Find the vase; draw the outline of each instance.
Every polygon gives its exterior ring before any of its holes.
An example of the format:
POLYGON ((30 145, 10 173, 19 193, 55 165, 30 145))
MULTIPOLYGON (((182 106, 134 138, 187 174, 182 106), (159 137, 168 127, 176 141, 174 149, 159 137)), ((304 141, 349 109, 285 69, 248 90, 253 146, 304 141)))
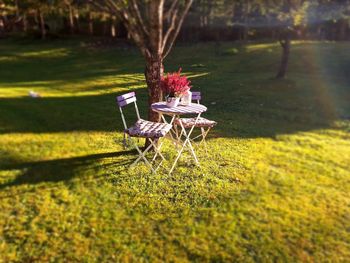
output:
POLYGON ((171 108, 173 107, 177 107, 179 103, 180 99, 177 97, 167 97, 166 101, 166 105, 171 108))
POLYGON ((186 106, 191 105, 192 97, 192 92, 188 91, 182 96, 180 104, 186 106))

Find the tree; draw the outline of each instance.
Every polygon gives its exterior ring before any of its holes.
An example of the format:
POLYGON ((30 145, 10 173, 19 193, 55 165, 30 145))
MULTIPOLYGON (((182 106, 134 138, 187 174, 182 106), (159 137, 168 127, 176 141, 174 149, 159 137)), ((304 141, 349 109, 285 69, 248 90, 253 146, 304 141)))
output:
POLYGON ((322 22, 327 21, 332 21, 335 28, 334 33, 336 34, 331 39, 340 40, 348 40, 348 33, 350 21, 350 0, 317 0, 318 5, 315 8, 314 15, 313 20, 322 21, 322 22))
POLYGON ((74 34, 75 30, 74 15, 74 9, 71 1, 67 0, 65 0, 66 5, 68 9, 69 17, 69 25, 70 33, 73 34, 74 34))
POLYGON ((26 1, 16 1, 16 8, 17 6, 16 16, 20 16, 21 13, 23 21, 23 26, 26 30, 27 24, 26 26, 27 13, 34 12, 35 12, 36 16, 36 20, 38 24, 41 34, 41 39, 45 39, 47 35, 47 27, 45 19, 45 17, 48 13, 52 11, 54 6, 55 2, 54 0, 28 0, 26 1))
POLYGON ((267 15, 272 17, 279 21, 280 27, 279 38, 279 42, 282 49, 281 61, 276 78, 284 78, 287 72, 291 47, 291 43, 292 35, 300 26, 307 23, 307 13, 308 9, 315 1, 301 0, 262 0, 264 1, 259 1, 260 3, 266 11, 267 15))
POLYGON ((6 4, 2 1, 0 0, 0 37, 2 36, 5 30, 5 19, 7 8, 6 4))
POLYGON ((15 24, 18 19, 18 8, 17 1, 13 0, 0 0, 0 37, 4 37, 6 32, 10 32, 10 31, 14 30, 15 24))
POLYGON ((7 8, 4 2, 0 1, 0 38, 4 36, 5 34, 5 20, 7 8))
MULTIPOLYGON (((144 1, 131 0, 127 1, 119 0, 90 0, 90 3, 100 10, 113 16, 117 16, 124 24, 133 40, 140 50, 146 61, 145 74, 148 90, 148 101, 149 105, 162 99, 162 93, 160 87, 160 83, 164 68, 163 64, 164 60, 170 52, 177 37, 184 20, 192 4, 193 0, 175 0, 171 1, 161 0, 144 1)), ((160 116, 149 108, 148 115, 148 120, 157 122, 160 121, 160 116)))
POLYGON ((88 25, 88 29, 89 35, 93 35, 94 33, 93 15, 93 13, 90 9, 90 5, 87 5, 87 9, 88 25))
POLYGON ((244 1, 236 1, 237 5, 236 8, 237 12, 239 10, 240 21, 241 27, 240 40, 246 41, 248 40, 249 26, 249 16, 252 10, 252 0, 246 0, 244 1))

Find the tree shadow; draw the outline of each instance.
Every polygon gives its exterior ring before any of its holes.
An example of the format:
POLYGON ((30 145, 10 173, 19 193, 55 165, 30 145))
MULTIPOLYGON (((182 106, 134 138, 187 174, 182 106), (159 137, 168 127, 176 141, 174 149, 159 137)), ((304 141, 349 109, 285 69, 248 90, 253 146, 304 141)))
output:
MULTIPOLYGON (((335 102, 333 96, 328 93, 327 88, 321 85, 309 84, 307 80, 305 86, 288 79, 282 80, 268 79, 262 79, 261 84, 255 82, 250 85, 245 83, 241 85, 237 83, 239 88, 232 89, 226 92, 224 97, 210 90, 205 90, 203 104, 208 105, 208 110, 203 116, 217 121, 218 125, 213 129, 209 135, 209 139, 219 137, 258 138, 263 137, 274 138, 279 135, 330 128, 335 128, 335 122, 344 118, 339 113, 339 101, 335 102)), ((346 112, 350 117, 350 111, 346 112)))
MULTIPOLYGON (((205 90, 202 103, 207 106, 208 110, 203 116, 219 122, 211 134, 215 137, 242 137, 246 138, 265 137, 274 137, 279 134, 287 134, 330 127, 339 117, 328 97, 319 90, 306 89, 297 86, 295 82, 288 80, 264 80, 264 84, 260 86, 255 84, 248 87, 244 86, 228 91, 224 97, 210 90, 205 90)), ((129 91, 87 96, 53 97, 33 99, 28 97, 18 98, 0 98, 0 134, 17 133, 48 133, 82 131, 86 132, 93 131, 101 131, 112 132, 117 130, 122 132, 123 128, 119 112, 114 97, 129 91)), ((138 89, 137 94, 141 117, 147 118, 147 94, 145 89, 138 89)), ((136 115, 132 106, 125 109, 126 118, 130 124, 135 120, 136 115)))
POLYGON ((11 181, 0 185, 0 191, 7 188, 22 185, 36 185, 42 183, 53 182, 51 183, 63 182, 67 183, 80 175, 85 177, 91 175, 94 180, 97 179, 98 175, 102 176, 104 175, 103 171, 110 170, 111 167, 116 167, 119 169, 127 169, 128 165, 134 160, 128 157, 136 154, 136 151, 122 151, 120 152, 115 152, 95 154, 88 155, 70 158, 66 158, 44 161, 17 163, 15 163, 8 165, 1 165, 1 170, 22 170, 23 172, 11 181), (119 158, 121 157, 127 157, 125 158, 119 158))
MULTIPOLYGON (((350 60, 344 55, 340 55, 339 46, 320 43, 316 44, 295 44, 291 55, 290 68, 286 79, 277 79, 273 78, 279 64, 280 54, 279 45, 266 43, 250 46, 252 47, 223 44, 224 52, 213 54, 213 48, 210 49, 210 64, 199 55, 197 62, 191 57, 193 65, 203 65, 205 70, 210 71, 208 75, 198 78, 196 85, 201 87, 203 103, 208 106, 208 110, 204 115, 219 122, 209 135, 210 138, 221 137, 255 138, 264 137, 274 138, 278 135, 331 128, 337 129, 336 121, 350 120, 350 110, 348 101, 350 96, 349 83, 349 78, 345 78, 344 71, 350 60), (338 51, 336 56, 333 54, 338 51)), ((189 53, 200 54, 202 52, 195 52, 189 48, 189 53)))
MULTIPOLYGON (((126 90, 123 92, 99 95, 63 97, 33 98, 28 97, 16 98, 0 98, 0 134, 11 133, 48 133, 59 132, 82 131, 107 131, 111 132, 117 130, 122 131, 123 129, 119 111, 115 99, 119 95, 130 91, 126 90)), ((138 103, 141 109, 141 113, 146 119, 146 110, 142 110, 146 108, 147 102, 146 90, 138 90, 138 103)), ((131 107, 126 109, 125 114, 128 119, 136 119, 136 114, 131 107)))
POLYGON ((72 82, 82 82, 112 76, 127 74, 134 74, 143 72, 144 64, 141 57, 136 55, 135 49, 130 49, 126 50, 116 47, 114 49, 106 51, 92 51, 86 48, 81 47, 78 43, 66 43, 56 42, 49 45, 23 45, 25 46, 16 45, 0 46, 2 57, 0 60, 0 82, 2 86, 12 86, 21 87, 27 83, 46 82, 45 86, 50 88, 63 81, 67 83, 72 82))
MULTIPOLYGON (((220 137, 242 137, 246 138, 265 137, 274 137, 279 134, 287 134, 330 127, 340 117, 336 107, 341 103, 333 101, 333 94, 329 94, 328 85, 320 85, 324 80, 314 65, 314 61, 305 56, 304 48, 299 52, 297 61, 290 61, 294 68, 300 69, 302 64, 308 70, 301 81, 296 77, 284 80, 266 79, 273 74, 278 56, 271 56, 267 49, 259 49, 258 53, 245 50, 237 55, 231 56, 213 53, 213 48, 205 46, 203 50, 197 50, 190 48, 175 50, 166 68, 172 68, 176 65, 185 64, 184 67, 191 69, 191 65, 206 64, 203 59, 212 59, 204 71, 212 73, 193 78, 193 90, 199 87, 203 94, 203 103, 209 107, 204 115, 219 122, 211 134, 220 137), (184 55, 196 54, 184 59, 184 55), (259 73, 263 70, 269 74, 259 73)), ((85 90, 91 92, 96 92, 100 89, 102 94, 83 96, 49 97, 34 99, 28 97, 0 98, 0 134, 11 133, 44 133, 82 131, 123 131, 121 119, 115 103, 115 97, 130 90, 129 86, 142 85, 142 81, 132 74, 142 74, 143 64, 137 56, 129 57, 135 52, 113 51, 92 53, 72 47, 67 49, 68 55, 54 58, 43 55, 29 59, 20 57, 12 62, 0 62, 0 66, 6 67, 6 72, 11 73, 16 69, 16 78, 9 74, 0 72, 1 79, 0 84, 9 85, 13 82, 23 86, 33 81, 49 81, 50 88, 56 88, 58 82, 80 81, 119 74, 123 83, 115 85, 122 91, 107 93, 116 86, 112 84, 103 85, 95 84, 85 90), (42 74, 48 66, 49 62, 51 70, 59 73, 42 74), (34 64, 36 73, 17 70, 21 67, 32 70, 34 64), (117 57, 116 61, 109 59, 113 55, 117 57)), ((138 102, 142 117, 146 118, 147 108, 147 90, 139 88, 137 92, 138 102)), ((135 119, 135 111, 125 111, 127 119, 135 119)), ((203 73, 203 68, 192 68, 194 73, 203 73)), ((341 97, 349 96, 349 91, 344 89, 341 97)), ((65 43, 54 48, 67 48, 65 43)), ((345 116, 350 115, 346 108, 345 116)), ((15 56, 17 51, 12 51, 15 56)))

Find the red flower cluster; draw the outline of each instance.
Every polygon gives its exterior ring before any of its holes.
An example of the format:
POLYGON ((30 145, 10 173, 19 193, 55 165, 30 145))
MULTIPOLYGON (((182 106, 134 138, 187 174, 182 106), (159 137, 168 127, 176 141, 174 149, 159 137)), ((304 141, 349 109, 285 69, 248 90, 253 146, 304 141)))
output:
POLYGON ((161 82, 161 88, 163 92, 166 96, 171 97, 179 97, 191 88, 190 83, 186 76, 181 76, 180 74, 182 69, 180 68, 178 72, 170 73, 169 73, 164 77, 163 75, 161 82))

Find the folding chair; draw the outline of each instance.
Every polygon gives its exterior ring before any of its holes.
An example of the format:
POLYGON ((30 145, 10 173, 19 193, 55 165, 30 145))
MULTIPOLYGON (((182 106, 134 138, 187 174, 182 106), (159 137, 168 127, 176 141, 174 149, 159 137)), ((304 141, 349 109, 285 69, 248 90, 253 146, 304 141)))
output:
POLYGON ((164 137, 171 129, 173 126, 165 123, 158 123, 145 120, 141 119, 137 105, 136 100, 135 92, 132 92, 119 96, 116 98, 119 109, 121 114, 122 120, 124 127, 124 146, 127 147, 126 137, 128 137, 128 141, 131 142, 140 155, 134 162, 131 167, 135 166, 139 161, 143 160, 148 167, 155 173, 165 159, 160 150, 161 150, 162 143, 159 143, 160 139, 164 137), (122 108, 132 103, 134 103, 137 119, 136 123, 130 127, 127 126, 124 114, 122 108), (133 138, 144 138, 150 142, 149 146, 145 148, 143 152, 141 150, 138 146, 136 140, 133 138), (153 147, 155 154, 150 162, 147 160, 146 155, 153 147), (152 164, 159 155, 161 159, 160 163, 154 168, 153 168, 152 164))
MULTIPOLYGON (((204 143, 206 147, 206 140, 205 142, 206 137, 211 129, 212 128, 217 124, 217 122, 202 117, 198 117, 200 118, 196 122, 196 118, 180 118, 175 120, 175 124, 178 125, 182 124, 185 129, 191 128, 193 126, 197 128, 200 128, 201 132, 201 134, 190 139, 193 141, 199 138, 201 138, 201 140, 198 144, 204 143)), ((192 101, 196 101, 199 105, 201 98, 201 92, 196 91, 192 91, 192 101)), ((182 135, 182 131, 179 137, 180 139, 182 135)))

